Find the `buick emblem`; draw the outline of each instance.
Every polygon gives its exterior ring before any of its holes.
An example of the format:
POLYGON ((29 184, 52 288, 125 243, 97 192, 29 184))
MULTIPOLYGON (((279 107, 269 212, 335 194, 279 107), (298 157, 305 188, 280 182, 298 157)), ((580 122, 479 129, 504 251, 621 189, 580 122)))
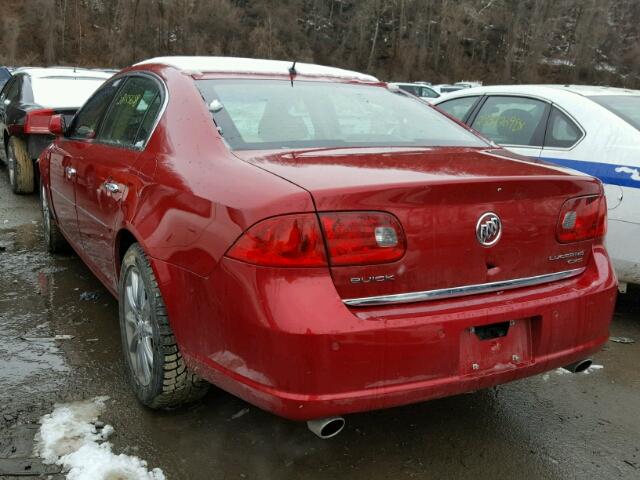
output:
POLYGON ((476 226, 476 237, 480 244, 487 247, 491 246, 497 243, 501 236, 502 230, 502 226, 501 221, 497 214, 491 212, 487 212, 480 216, 476 226))

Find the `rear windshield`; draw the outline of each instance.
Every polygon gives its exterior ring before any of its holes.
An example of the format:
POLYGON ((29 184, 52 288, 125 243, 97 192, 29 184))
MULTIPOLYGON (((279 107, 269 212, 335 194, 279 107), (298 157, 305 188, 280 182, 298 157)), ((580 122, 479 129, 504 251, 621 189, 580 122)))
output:
POLYGON ((636 96, 630 95, 604 95, 600 96, 590 96, 589 98, 612 112, 630 124, 637 129, 640 130, 640 95, 636 96))
POLYGON ((232 149, 310 148, 325 147, 448 146, 481 147, 487 146, 482 140, 418 100, 380 86, 347 84, 332 82, 294 81, 292 86, 288 80, 225 79, 221 80, 197 80, 197 84, 223 136, 232 149))
POLYGON ((83 105, 86 101, 106 79, 100 78, 49 77, 43 77, 41 78, 31 78, 31 84, 33 92, 34 103, 44 107, 55 108, 77 108, 83 105))

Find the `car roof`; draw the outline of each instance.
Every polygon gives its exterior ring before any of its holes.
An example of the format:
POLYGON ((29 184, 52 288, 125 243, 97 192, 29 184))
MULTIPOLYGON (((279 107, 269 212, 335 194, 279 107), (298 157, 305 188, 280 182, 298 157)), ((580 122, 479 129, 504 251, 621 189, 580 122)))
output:
POLYGON ((54 77, 59 78, 63 77, 74 78, 84 78, 107 79, 114 75, 104 71, 70 67, 56 67, 52 68, 36 67, 22 67, 17 69, 13 73, 13 75, 23 73, 28 75, 33 78, 49 78, 54 77))
POLYGON ((623 88, 604 86, 573 85, 572 85, 557 85, 554 87, 558 88, 585 96, 620 95, 640 95, 640 90, 636 90, 623 88))
POLYGON ((522 85, 499 85, 475 87, 453 92, 441 101, 451 100, 455 98, 493 93, 518 94, 523 94, 543 96, 561 92, 571 93, 585 97, 607 95, 640 95, 640 91, 636 90, 612 87, 577 85, 543 84, 526 84, 522 85))
MULTIPOLYGON (((135 65, 160 64, 172 67, 185 72, 212 73, 238 73, 272 75, 289 75, 289 70, 294 62, 290 61, 259 59, 235 57, 195 56, 169 56, 152 58, 138 63, 135 65)), ((307 63, 295 62, 295 69, 297 74, 308 76, 330 77, 371 82, 378 82, 377 77, 353 71, 307 63)))

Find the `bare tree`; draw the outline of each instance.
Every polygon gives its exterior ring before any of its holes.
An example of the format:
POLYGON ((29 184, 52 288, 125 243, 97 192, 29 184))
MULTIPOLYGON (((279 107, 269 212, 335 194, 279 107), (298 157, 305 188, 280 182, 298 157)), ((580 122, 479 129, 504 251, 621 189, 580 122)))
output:
POLYGON ((0 63, 49 65, 64 63, 74 65, 121 67, 150 56, 183 54, 252 56, 316 62, 364 70, 386 79, 443 82, 463 79, 479 79, 489 83, 512 82, 585 82, 640 87, 639 32, 640 2, 635 0, 396 0, 2 0, 3 14, 0 18, 0 63))

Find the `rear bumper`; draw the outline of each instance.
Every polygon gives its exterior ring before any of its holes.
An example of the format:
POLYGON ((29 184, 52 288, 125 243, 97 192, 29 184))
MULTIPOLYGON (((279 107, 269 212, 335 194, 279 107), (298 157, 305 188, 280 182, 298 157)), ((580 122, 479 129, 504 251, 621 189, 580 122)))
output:
POLYGON ((583 275, 552 283, 508 291, 445 300, 372 308, 347 308, 339 298, 328 274, 317 270, 285 270, 261 269, 225 258, 210 278, 204 279, 165 263, 153 261, 175 334, 189 365, 207 380, 261 408, 291 419, 302 420, 407 404, 472 391, 530 376, 577 361, 595 353, 607 339, 617 291, 615 279, 605 249, 597 246, 583 275), (470 327, 513 321, 505 337, 481 341, 470 327))

